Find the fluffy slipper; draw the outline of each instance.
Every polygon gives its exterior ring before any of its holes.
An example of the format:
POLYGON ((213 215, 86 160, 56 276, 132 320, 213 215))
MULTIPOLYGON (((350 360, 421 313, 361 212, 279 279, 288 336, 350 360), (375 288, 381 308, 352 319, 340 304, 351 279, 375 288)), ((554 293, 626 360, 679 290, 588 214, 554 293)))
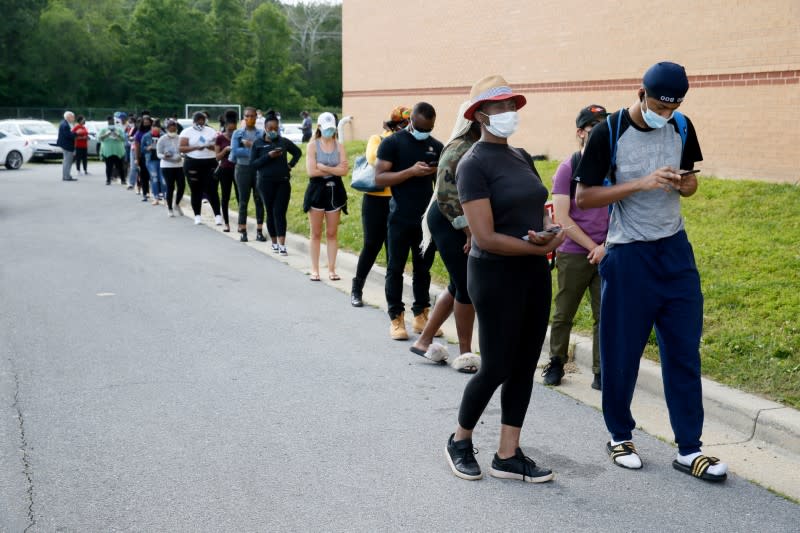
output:
POLYGON ((426 352, 413 346, 409 348, 412 353, 426 358, 434 362, 441 364, 445 364, 449 354, 447 348, 440 344, 436 343, 432 343, 426 352))
POLYGON ((466 352, 454 359, 450 364, 451 367, 459 372, 471 374, 475 373, 479 370, 481 362, 481 357, 470 352, 466 352))
POLYGON ((696 478, 712 482, 719 482, 724 481, 727 477, 727 472, 720 475, 711 474, 708 470, 709 467, 717 464, 720 462, 718 458, 699 455, 692 462, 690 466, 685 465, 681 463, 676 459, 672 464, 675 469, 688 474, 696 478))

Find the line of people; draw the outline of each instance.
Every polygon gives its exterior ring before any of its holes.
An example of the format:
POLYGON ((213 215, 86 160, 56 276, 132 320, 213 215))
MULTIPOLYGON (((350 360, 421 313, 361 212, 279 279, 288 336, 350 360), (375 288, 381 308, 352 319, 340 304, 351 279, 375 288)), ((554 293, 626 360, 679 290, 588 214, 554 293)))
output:
POLYGON ((447 316, 454 311, 461 355, 471 358, 461 369, 475 374, 465 386, 456 428, 446 443, 445 456, 454 475, 471 481, 483 477, 472 444, 473 431, 496 389, 502 387, 500 442, 489 471, 495 477, 533 482, 552 481, 554 473, 533 460, 520 449, 520 435, 530 400, 534 373, 550 321, 551 275, 546 255, 555 251, 559 286, 551 336, 551 359, 544 372, 546 385, 558 385, 563 377, 572 322, 585 291, 590 291, 594 321, 593 388, 602 391, 604 417, 611 437, 605 448, 613 464, 629 469, 642 469, 642 461, 631 438, 635 423, 630 409, 639 361, 651 329, 655 327, 660 349, 667 403, 678 449, 673 468, 700 479, 719 482, 727 478, 727 464, 701 453, 702 411, 699 345, 702 322, 702 299, 698 275, 680 212, 680 198, 694 195, 698 182, 691 170, 702 157, 692 123, 676 111, 688 90, 688 79, 682 66, 666 62, 655 64, 644 75, 636 103, 609 116, 604 107, 595 104, 580 110, 576 122, 580 150, 558 168, 553 185, 555 221, 544 210, 548 192, 537 173, 531 155, 507 142, 517 129, 525 97, 514 92, 501 76, 490 76, 476 82, 445 147, 431 135, 437 114, 431 105, 421 101, 407 114, 404 108, 393 109, 384 134, 369 141, 366 157, 375 167, 375 184, 388 188, 362 197, 363 245, 350 296, 352 306, 363 306, 363 284, 385 239, 387 253, 386 296, 392 340, 408 340, 402 296, 402 275, 411 252, 413 279, 412 329, 420 335, 409 350, 438 363, 448 360, 447 348, 432 341, 447 316), (450 284, 430 311, 430 267, 437 248, 450 275, 450 284), (480 358, 471 353, 471 331, 476 315, 480 334, 480 358))

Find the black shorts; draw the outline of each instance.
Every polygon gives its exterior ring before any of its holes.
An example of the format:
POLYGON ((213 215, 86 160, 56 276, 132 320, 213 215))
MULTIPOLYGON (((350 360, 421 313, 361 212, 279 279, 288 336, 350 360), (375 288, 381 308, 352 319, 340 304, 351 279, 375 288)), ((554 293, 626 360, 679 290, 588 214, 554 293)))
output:
POLYGON ((328 212, 334 212, 340 210, 347 214, 347 194, 341 178, 332 176, 328 178, 314 178, 310 179, 304 198, 303 210, 307 212, 312 209, 328 212))

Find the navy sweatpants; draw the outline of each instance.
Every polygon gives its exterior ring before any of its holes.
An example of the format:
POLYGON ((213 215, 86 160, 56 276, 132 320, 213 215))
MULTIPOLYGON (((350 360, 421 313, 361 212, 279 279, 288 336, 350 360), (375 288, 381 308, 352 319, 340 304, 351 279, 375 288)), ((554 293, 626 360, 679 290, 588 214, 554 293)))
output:
POLYGON ((657 241, 628 243, 609 247, 600 266, 602 284, 600 334, 602 381, 602 408, 607 427, 614 441, 631 440, 635 423, 630 410, 642 353, 654 325, 659 347, 665 396, 672 427, 681 455, 700 451, 703 417, 699 346, 702 329, 703 303, 699 276, 691 246, 683 230, 674 235, 657 241))

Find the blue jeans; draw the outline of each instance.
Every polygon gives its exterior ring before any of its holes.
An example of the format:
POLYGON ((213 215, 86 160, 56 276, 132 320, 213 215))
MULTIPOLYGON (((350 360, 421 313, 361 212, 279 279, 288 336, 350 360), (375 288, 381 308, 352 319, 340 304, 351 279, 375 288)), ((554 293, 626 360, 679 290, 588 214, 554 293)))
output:
POLYGON ((136 186, 137 182, 138 174, 138 170, 136 162, 132 151, 129 151, 129 163, 130 161, 129 170, 128 183, 130 187, 136 186))
POLYGON ((156 159, 148 159, 146 162, 147 168, 150 175, 150 183, 151 193, 154 198, 163 197, 166 190, 166 185, 160 167, 160 160, 156 159))

